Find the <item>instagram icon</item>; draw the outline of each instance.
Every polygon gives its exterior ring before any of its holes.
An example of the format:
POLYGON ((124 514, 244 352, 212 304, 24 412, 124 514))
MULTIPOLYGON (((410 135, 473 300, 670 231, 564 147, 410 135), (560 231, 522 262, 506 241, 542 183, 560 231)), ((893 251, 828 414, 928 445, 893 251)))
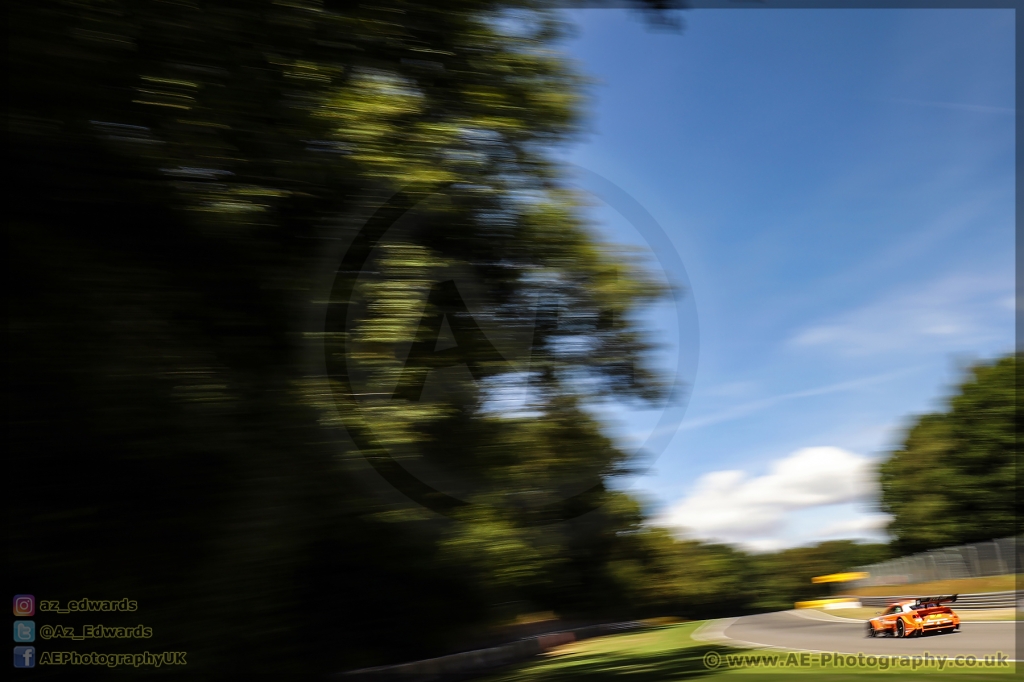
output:
POLYGON ((33 595, 15 595, 13 602, 13 612, 15 616, 32 616, 35 612, 35 600, 33 595))

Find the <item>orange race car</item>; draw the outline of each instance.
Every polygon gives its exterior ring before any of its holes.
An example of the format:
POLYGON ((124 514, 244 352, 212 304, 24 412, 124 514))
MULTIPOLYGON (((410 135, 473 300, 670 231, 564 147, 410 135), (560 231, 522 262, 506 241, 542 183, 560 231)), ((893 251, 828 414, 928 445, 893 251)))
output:
POLYGON ((946 633, 959 630, 960 620, 957 614, 944 604, 956 602, 957 595, 919 598, 891 603, 885 611, 867 622, 867 637, 885 636, 902 637, 918 636, 931 632, 946 633))

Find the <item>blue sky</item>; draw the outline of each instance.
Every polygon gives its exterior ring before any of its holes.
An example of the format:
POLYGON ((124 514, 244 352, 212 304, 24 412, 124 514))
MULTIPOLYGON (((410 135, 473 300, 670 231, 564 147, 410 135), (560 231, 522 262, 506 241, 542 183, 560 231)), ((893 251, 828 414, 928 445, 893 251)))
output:
MULTIPOLYGON (((565 158, 613 183, 642 205, 659 223, 684 264, 692 290, 687 303, 699 318, 700 346, 687 413, 648 474, 629 482, 661 520, 684 534, 767 550, 841 537, 880 538, 880 518, 873 510, 872 466, 897 440, 910 415, 937 408, 967 359, 990 359, 1013 349, 1014 283, 1014 30, 1012 10, 688 10, 683 34, 652 30, 635 14, 617 10, 567 11, 578 30, 562 47, 592 79, 589 132, 565 158)), ((674 306, 663 304, 644 318, 654 337, 670 345, 659 361, 671 367, 677 342, 674 306)), ((593 213, 606 237, 643 246, 643 237, 613 210, 599 206, 593 213)), ((612 424, 623 439, 642 437, 654 424, 651 414, 635 413, 612 424)))

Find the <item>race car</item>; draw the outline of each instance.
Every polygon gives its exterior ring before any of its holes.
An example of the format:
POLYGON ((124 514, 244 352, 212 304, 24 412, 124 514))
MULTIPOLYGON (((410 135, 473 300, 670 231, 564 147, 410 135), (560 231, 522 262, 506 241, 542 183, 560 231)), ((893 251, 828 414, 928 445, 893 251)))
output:
POLYGON ((932 632, 947 633, 959 630, 960 620, 957 614, 944 604, 956 602, 958 594, 947 596, 927 597, 903 600, 889 604, 885 611, 867 622, 867 637, 875 637, 881 635, 901 638, 921 635, 932 632))

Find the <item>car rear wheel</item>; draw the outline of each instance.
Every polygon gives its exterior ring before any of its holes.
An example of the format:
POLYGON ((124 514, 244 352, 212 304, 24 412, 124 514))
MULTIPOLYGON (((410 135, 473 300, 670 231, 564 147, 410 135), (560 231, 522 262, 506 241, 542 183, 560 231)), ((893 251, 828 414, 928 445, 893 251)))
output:
POLYGON ((899 620, 896 625, 896 637, 901 638, 906 637, 905 627, 903 621, 899 620))

